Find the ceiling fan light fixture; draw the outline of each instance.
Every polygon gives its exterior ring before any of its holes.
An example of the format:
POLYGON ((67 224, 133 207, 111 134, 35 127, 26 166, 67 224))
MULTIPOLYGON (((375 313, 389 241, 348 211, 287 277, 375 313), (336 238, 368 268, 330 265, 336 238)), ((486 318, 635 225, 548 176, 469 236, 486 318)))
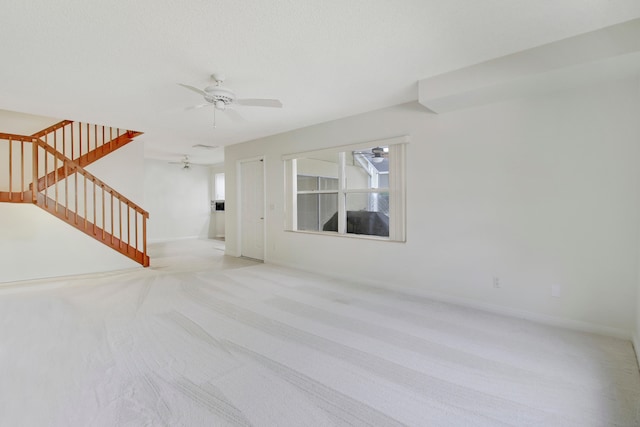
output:
POLYGON ((379 156, 375 156, 371 158, 371 161, 374 163, 379 163, 383 162, 384 158, 385 157, 379 156))

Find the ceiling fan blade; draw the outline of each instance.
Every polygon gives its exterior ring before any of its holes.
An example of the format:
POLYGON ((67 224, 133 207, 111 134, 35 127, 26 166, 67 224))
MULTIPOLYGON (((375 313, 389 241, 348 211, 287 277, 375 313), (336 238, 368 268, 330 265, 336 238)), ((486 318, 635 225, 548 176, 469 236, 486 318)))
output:
POLYGON ((237 122, 246 122, 246 120, 236 111, 230 108, 228 108, 224 110, 225 112, 232 121, 237 122))
POLYGON ((207 93, 202 90, 197 88, 189 85, 181 84, 183 83, 177 83, 181 86, 185 88, 195 92, 203 96, 207 95, 205 94, 207 93))
POLYGON ((267 107, 278 108, 282 108, 283 106, 280 100, 274 99, 236 99, 235 101, 238 105, 247 106, 267 107))
POLYGON ((206 102, 208 103, 205 103, 193 106, 187 107, 186 106, 185 110, 190 110, 199 109, 205 107, 212 106, 215 104, 210 103, 206 102))

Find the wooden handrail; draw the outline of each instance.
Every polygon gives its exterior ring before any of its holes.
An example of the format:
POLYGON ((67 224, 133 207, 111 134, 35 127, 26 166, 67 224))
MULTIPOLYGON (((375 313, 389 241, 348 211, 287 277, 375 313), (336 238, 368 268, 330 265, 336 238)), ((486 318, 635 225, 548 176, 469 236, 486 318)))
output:
POLYGON ((42 139, 73 160, 80 160, 81 165, 85 166, 101 158, 142 134, 141 132, 88 123, 65 120, 59 122, 30 136, 42 139), (62 149, 58 149, 58 139, 62 149))
POLYGON ((56 131, 57 130, 62 128, 72 123, 73 123, 73 121, 67 120, 63 120, 51 126, 33 134, 31 136, 38 138, 42 138, 45 135, 56 131))

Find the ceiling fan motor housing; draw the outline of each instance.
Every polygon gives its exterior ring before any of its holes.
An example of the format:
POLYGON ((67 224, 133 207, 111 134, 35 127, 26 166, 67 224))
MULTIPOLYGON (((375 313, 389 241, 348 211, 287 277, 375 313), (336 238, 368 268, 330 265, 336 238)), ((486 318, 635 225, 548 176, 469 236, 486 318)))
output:
POLYGON ((205 93, 204 98, 207 102, 215 104, 218 106, 218 102, 221 101, 226 105, 230 104, 235 100, 235 95, 232 91, 222 88, 219 86, 209 86, 203 90, 206 94, 205 93))

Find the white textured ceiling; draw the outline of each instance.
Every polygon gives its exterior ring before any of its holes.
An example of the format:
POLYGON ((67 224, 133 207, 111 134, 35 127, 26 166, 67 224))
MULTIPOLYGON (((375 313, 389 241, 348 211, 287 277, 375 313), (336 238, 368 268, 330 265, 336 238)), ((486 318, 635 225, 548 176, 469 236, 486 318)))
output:
POLYGON ((143 130, 146 150, 150 157, 191 155, 196 162, 219 162, 221 153, 191 150, 193 144, 226 145, 413 100, 418 98, 417 81, 476 63, 640 17, 640 0, 276 0, 194 0, 190 1, 150 0, 57 0, 3 0, 0 9, 0 109, 143 130), (212 108, 188 111, 183 108, 202 102, 198 95, 176 85, 180 82, 204 88, 213 71, 227 75, 226 85, 245 98, 279 98, 284 104, 283 110, 246 107, 240 110, 247 122, 238 124, 219 114, 217 127, 212 129, 212 108))

